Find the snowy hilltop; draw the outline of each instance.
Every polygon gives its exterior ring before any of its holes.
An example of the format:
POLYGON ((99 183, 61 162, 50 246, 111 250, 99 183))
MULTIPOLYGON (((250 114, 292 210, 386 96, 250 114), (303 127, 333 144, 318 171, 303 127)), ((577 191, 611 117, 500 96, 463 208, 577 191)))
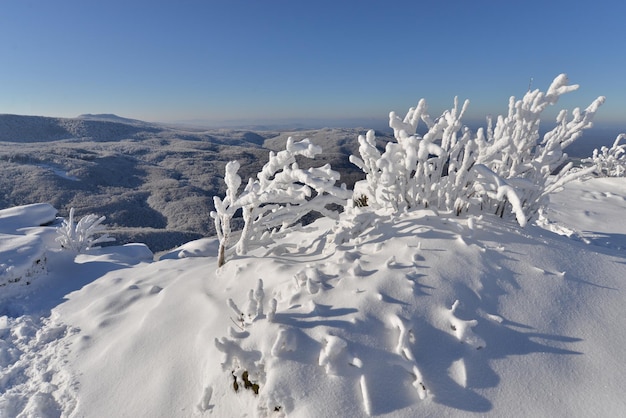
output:
POLYGON ((437 119, 430 118, 424 101, 402 118, 390 114, 395 139, 380 147, 374 131, 360 137, 358 153, 350 159, 366 174, 352 191, 339 183, 339 174, 326 164, 302 166, 302 159, 315 159, 324 152, 309 140, 287 140, 283 150, 272 152, 258 174, 245 182, 237 161, 224 166, 225 193, 215 197, 211 218, 218 236, 192 241, 156 257, 143 243, 98 247, 109 240, 105 217, 57 218, 55 208, 45 203, 0 210, 0 417, 206 416, 341 417, 386 416, 617 416, 626 409, 621 382, 626 372, 626 335, 614 322, 623 313, 626 231, 619 218, 626 207, 625 177, 592 177, 623 162, 619 140, 603 154, 597 152, 585 168, 571 168, 563 149, 587 128, 603 97, 584 110, 558 114, 557 127, 543 136, 537 135, 540 111, 574 88, 559 76, 545 94, 537 90, 510 104, 509 113, 483 131, 472 132, 460 123, 465 106, 456 105, 437 119), (426 124, 426 134, 416 134, 418 122, 426 124))
MULTIPOLYGON (((570 239, 532 225, 522 228, 491 215, 465 218, 438 216, 426 209, 396 217, 364 212, 351 219, 322 219, 288 235, 269 248, 259 248, 217 269, 217 243, 213 238, 189 243, 154 262, 145 245, 98 248, 70 258, 62 251, 47 251, 47 271, 1 300, 0 319, 0 410, 7 416, 241 416, 254 413, 264 416, 452 416, 471 412, 494 416, 526 415, 561 416, 619 415, 626 405, 621 392, 626 336, 614 323, 623 310, 624 247, 626 232, 615 213, 626 210, 626 185, 621 178, 579 183, 558 194, 551 224, 576 232, 570 239)), ((18 237, 54 235, 54 226, 9 231, 5 226, 2 233, 18 237)), ((36 254, 24 253, 23 261, 32 261, 36 254)), ((31 208, 21 208, 24 217, 31 217, 31 208)))

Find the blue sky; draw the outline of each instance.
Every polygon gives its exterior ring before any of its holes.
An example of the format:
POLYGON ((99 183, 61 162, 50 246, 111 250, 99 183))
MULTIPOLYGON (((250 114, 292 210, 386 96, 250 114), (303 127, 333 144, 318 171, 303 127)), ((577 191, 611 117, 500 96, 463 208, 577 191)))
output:
POLYGON ((506 112, 509 95, 522 96, 533 78, 533 88, 546 89, 553 78, 563 72, 582 88, 559 103, 558 108, 586 107, 597 95, 608 96, 595 121, 626 123, 626 3, 621 0, 592 2, 451 0, 446 2, 319 0, 314 1, 278 0, 165 1, 3 0, 0 12, 0 113, 72 117, 84 113, 110 113, 151 121, 367 118, 385 118, 391 109, 402 114, 424 96, 435 116, 451 105, 454 96, 471 99, 470 118, 506 112))

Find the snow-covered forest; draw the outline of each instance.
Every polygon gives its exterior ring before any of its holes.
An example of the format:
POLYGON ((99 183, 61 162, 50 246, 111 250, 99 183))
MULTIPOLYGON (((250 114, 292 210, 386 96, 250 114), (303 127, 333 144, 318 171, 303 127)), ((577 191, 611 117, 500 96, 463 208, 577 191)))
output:
POLYGON ((120 121, 84 119, 74 123, 37 119, 23 142, 0 141, 2 167, 15 179, 27 174, 26 168, 51 191, 36 201, 5 204, 26 194, 3 183, 5 209, 0 210, 0 417, 160 416, 355 416, 619 416, 626 408, 620 384, 626 371, 626 334, 614 322, 623 313, 626 231, 620 218, 626 206, 624 136, 612 137, 576 164, 566 152, 590 127, 605 98, 601 97, 576 109, 559 111, 555 122, 543 119, 543 111, 577 89, 562 74, 549 86, 510 100, 507 113, 472 129, 462 119, 469 102, 454 100, 452 108, 434 117, 423 99, 403 117, 392 111, 389 116, 392 132, 320 130, 309 138, 302 133, 188 132, 185 140, 180 131, 125 120, 119 138, 80 134, 120 121), (188 242, 158 254, 144 243, 130 243, 123 211, 107 213, 109 194, 114 201, 143 200, 145 212, 129 213, 130 217, 157 219, 167 213, 172 217, 142 228, 165 229, 188 242), (37 137, 51 131, 58 148, 29 157, 29 150, 39 147, 37 137), (94 190, 94 206, 81 205, 94 190), (187 225, 204 225, 193 237, 187 225), (116 152, 129 154, 125 163, 113 157, 116 152), (220 154, 220 164, 211 164, 211 156, 220 154), (67 204, 61 217, 55 203, 67 204), (174 165, 188 158, 186 169, 174 165), (86 180, 105 175, 101 183, 86 180), (158 154, 149 144, 162 144, 158 154))
POLYGON ((284 149, 288 136, 300 140, 308 138, 325 151, 315 159, 320 165, 329 164, 342 174, 342 181, 349 186, 362 178, 360 170, 348 161, 347 156, 359 148, 355 139, 362 130, 334 128, 294 132, 204 129, 129 122, 119 118, 103 118, 92 115, 71 119, 0 115, 0 191, 0 207, 4 208, 40 202, 48 202, 58 209, 60 216, 68 217, 72 206, 78 218, 94 212, 107 217, 107 224, 118 243, 143 242, 156 252, 170 249, 187 241, 215 234, 213 220, 207 215, 213 208, 213 196, 225 196, 225 186, 222 180, 225 164, 235 159, 242 167, 238 173, 246 179, 259 171, 267 159, 269 150, 277 152, 284 149))

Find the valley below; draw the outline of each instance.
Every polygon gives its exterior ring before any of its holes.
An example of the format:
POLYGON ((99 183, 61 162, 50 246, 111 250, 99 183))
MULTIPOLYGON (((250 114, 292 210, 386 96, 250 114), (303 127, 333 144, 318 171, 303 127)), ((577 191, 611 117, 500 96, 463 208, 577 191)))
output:
POLYGON ((235 159, 241 163, 240 175, 245 180, 255 176, 266 162, 270 151, 281 151, 290 135, 297 140, 308 138, 325 151, 313 161, 304 159, 298 162, 301 167, 329 165, 341 174, 341 181, 351 188, 355 181, 363 178, 363 173, 348 161, 348 156, 358 150, 358 134, 365 133, 366 129, 331 128, 285 132, 226 129, 203 129, 165 126, 109 115, 86 115, 71 119, 32 116, 0 115, 0 207, 4 208, 46 201, 58 209, 60 216, 66 216, 73 206, 78 217, 93 213, 107 218, 105 222, 117 244, 144 242, 154 251, 163 251, 193 239, 214 235, 214 226, 209 214, 213 208, 213 196, 223 196, 225 189, 223 178, 226 163, 235 159))

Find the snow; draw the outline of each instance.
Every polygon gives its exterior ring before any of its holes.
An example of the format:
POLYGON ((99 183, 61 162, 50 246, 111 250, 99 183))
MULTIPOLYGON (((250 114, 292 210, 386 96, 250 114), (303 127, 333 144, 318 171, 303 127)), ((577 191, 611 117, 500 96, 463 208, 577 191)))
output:
MULTIPOLYGON (((0 210, 0 289, 12 285, 29 285, 34 277, 45 271, 46 267, 46 249, 50 239, 46 240, 43 231, 29 228, 50 223, 55 220, 57 211, 50 204, 34 204, 25 206, 0 210)), ((9 290, 3 289, 4 294, 10 294, 9 290)))
POLYGON ((80 181, 80 179, 67 173, 67 171, 61 169, 49 164, 35 164, 36 166, 49 170, 59 177, 72 181, 80 181))
POLYGON ((275 243, 231 258, 218 269, 216 237, 192 242, 156 258, 142 243, 93 249, 77 255, 54 246, 54 227, 40 225, 54 220, 54 208, 38 205, 0 211, 0 262, 10 266, 28 266, 45 251, 45 268, 30 285, 12 283, 0 288, 0 417, 215 416, 361 417, 366 416, 620 416, 626 408, 623 392, 626 334, 617 320, 623 316, 626 230, 620 221, 626 207, 626 180, 622 178, 572 182, 552 196, 542 224, 523 227, 492 215, 458 217, 425 209, 398 213, 351 208, 337 220, 325 218, 275 239, 275 243))
POLYGON ((50 205, 51 204, 42 203, 38 204, 35 204, 5 209, 0 210, 0 232, 14 232, 22 228, 44 225, 53 222, 56 218, 57 210, 50 205))
POLYGON ((624 211, 624 202, 626 198, 626 183, 623 178, 610 178, 606 177, 585 182, 577 181, 566 185, 566 192, 551 194, 548 212, 549 219, 556 221, 561 228, 565 228, 564 232, 568 235, 579 238, 586 242, 592 242, 596 245, 612 247, 618 249, 626 249, 626 224, 622 222, 624 211), (572 206, 572 201, 578 202, 572 206))
POLYGON ((19 282, 25 279, 25 283, 28 284, 26 280, 44 268, 44 263, 46 250, 41 239, 36 236, 17 236, 5 234, 0 234, 0 266, 0 287, 19 282))

